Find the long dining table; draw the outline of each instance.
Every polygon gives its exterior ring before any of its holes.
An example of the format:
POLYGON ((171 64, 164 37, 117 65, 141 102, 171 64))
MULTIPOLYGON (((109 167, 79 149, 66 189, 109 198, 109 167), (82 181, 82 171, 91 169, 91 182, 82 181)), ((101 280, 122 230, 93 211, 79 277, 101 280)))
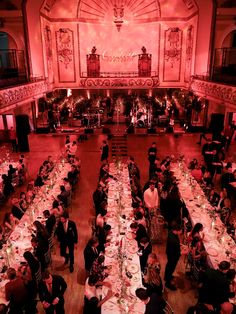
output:
POLYGON ((215 208, 208 201, 201 187, 191 174, 185 163, 179 162, 181 163, 172 163, 171 169, 175 177, 176 177, 179 190, 181 197, 184 202, 189 213, 189 216, 193 225, 199 222, 203 224, 204 239, 203 240, 208 257, 209 264, 214 268, 218 268, 219 263, 224 260, 233 261, 231 267, 236 268, 235 260, 236 262, 236 244, 232 237, 227 233, 227 229, 220 219, 220 216, 215 212, 215 208))
MULTIPOLYGON (((107 224, 111 225, 110 245, 105 248, 105 264, 110 269, 108 278, 106 280, 112 284, 112 289, 115 295, 102 305, 102 314, 123 314, 127 313, 132 314, 143 314, 145 311, 144 304, 136 297, 135 292, 137 288, 142 286, 142 277, 139 258, 137 241, 133 237, 130 227, 132 220, 132 214, 133 210, 129 174, 127 164, 123 163, 111 163, 109 171, 114 178, 110 180, 108 188, 108 204, 106 222, 107 224)), ((107 292, 107 287, 103 287, 102 290, 103 295, 105 296, 107 292)))
MULTIPOLYGON (((12 267, 17 269, 24 260, 23 255, 26 250, 32 251, 31 238, 34 231, 33 223, 36 219, 44 223, 43 211, 52 207, 52 203, 55 198, 60 194, 60 187, 63 183, 63 178, 68 176, 67 175, 70 170, 71 165, 63 160, 56 163, 53 169, 50 173, 48 179, 45 183, 46 184, 39 189, 35 197, 18 224, 10 235, 3 247, 0 251, 0 273, 4 266, 6 267, 12 267)), ((0 285, 0 303, 6 303, 5 296, 5 290, 4 288, 7 281, 5 274, 1 274, 0 277, 1 278, 0 285)))

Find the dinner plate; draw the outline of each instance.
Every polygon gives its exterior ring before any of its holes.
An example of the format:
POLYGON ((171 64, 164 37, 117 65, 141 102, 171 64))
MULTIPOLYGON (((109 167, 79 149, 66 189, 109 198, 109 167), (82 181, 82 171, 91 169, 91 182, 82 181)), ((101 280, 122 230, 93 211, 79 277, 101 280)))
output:
POLYGON ((215 248, 211 247, 207 249, 208 256, 209 255, 213 257, 216 257, 218 254, 218 252, 215 248))
POLYGON ((127 249, 129 253, 133 254, 137 253, 138 250, 137 245, 130 245, 132 246, 128 246, 127 249))
POLYGON ((112 257, 115 255, 115 251, 112 249, 111 248, 107 248, 105 251, 105 254, 106 256, 111 258, 112 257))
POLYGON ((125 236, 126 236, 127 239, 132 240, 133 240, 133 233, 131 232, 127 232, 125 236))
POLYGON ((134 274, 138 272, 139 270, 139 266, 137 264, 131 263, 133 264, 129 264, 127 267, 127 271, 128 271, 132 274, 134 274))

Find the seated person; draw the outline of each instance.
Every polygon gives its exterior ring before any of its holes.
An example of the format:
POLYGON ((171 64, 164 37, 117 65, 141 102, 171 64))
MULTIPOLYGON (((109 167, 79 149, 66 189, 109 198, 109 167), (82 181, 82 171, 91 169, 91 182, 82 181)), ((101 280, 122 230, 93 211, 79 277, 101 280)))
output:
POLYGON ((146 270, 145 274, 143 277, 143 284, 144 286, 147 290, 148 295, 151 295, 152 293, 156 293, 161 296, 162 296, 163 287, 162 280, 160 276, 159 271, 158 273, 154 267, 147 267, 146 270))
POLYGON ((134 240, 135 238, 138 243, 138 244, 140 248, 140 241, 141 239, 146 237, 147 239, 148 237, 147 232, 144 226, 135 222, 134 222, 132 223, 131 223, 130 227, 131 231, 133 234, 134 240))
POLYGON ((90 273, 90 275, 93 275, 97 277, 99 282, 105 281, 104 280, 108 275, 107 266, 104 265, 105 257, 104 255, 99 255, 94 261, 91 268, 90 273))
POLYGON ((231 211, 231 203, 229 198, 225 198, 223 202, 223 207, 217 210, 217 211, 220 215, 221 221, 227 226, 229 225, 231 213, 232 209, 231 211))
POLYGON ((17 198, 13 198, 12 201, 12 206, 11 211, 13 215, 13 216, 19 220, 21 219, 25 212, 20 206, 19 204, 19 200, 17 198))
POLYGON ((51 236, 53 232, 56 225, 56 218, 54 214, 50 214, 50 211, 48 210, 44 210, 43 213, 45 220, 46 218, 45 225, 46 229, 49 235, 50 236, 51 236))
POLYGON ((103 202, 107 200, 107 195, 104 191, 102 186, 99 184, 97 187, 97 188, 93 194, 93 200, 96 212, 96 216, 100 211, 100 209, 102 202, 103 202))
POLYGON ((65 187, 64 185, 60 185, 60 189, 61 193, 57 196, 58 199, 63 202, 65 208, 66 207, 68 206, 68 199, 70 195, 70 191, 66 191, 65 187))
POLYGON ((71 185, 68 178, 65 177, 63 180, 63 184, 65 187, 66 191, 69 191, 70 193, 71 189, 71 185))
POLYGON ((216 192, 214 188, 213 189, 212 188, 208 197, 208 201, 212 204, 211 205, 215 207, 215 205, 216 207, 220 199, 220 195, 216 192))
POLYGON ((107 239, 108 235, 112 234, 111 233, 111 226, 107 224, 106 224, 102 227, 98 226, 97 229, 96 234, 97 232, 97 237, 99 241, 99 243, 98 250, 103 252, 105 251, 105 247, 109 245, 109 241, 107 239))
POLYGON ((2 177, 2 183, 3 189, 3 193, 6 198, 9 197, 12 192, 14 192, 14 188, 11 181, 11 177, 10 179, 6 174, 3 174, 2 177))
POLYGON ((150 294, 149 294, 147 290, 143 288, 139 288, 135 291, 137 298, 139 298, 145 305, 145 309, 146 307, 145 313, 148 314, 159 313, 163 313, 163 310, 165 306, 165 302, 163 298, 158 294, 154 292, 150 294))
POLYGON ((34 182, 34 186, 36 187, 40 187, 44 185, 44 182, 43 177, 41 173, 39 173, 36 178, 34 182))
POLYGON ((20 194, 19 205, 21 209, 25 212, 28 207, 29 204, 27 203, 26 196, 25 192, 21 192, 20 194))
POLYGON ((195 158, 191 161, 190 162, 188 166, 189 169, 191 170, 195 169, 195 168, 198 164, 198 162, 196 158, 195 158))
POLYGON ((4 217, 3 223, 4 233, 8 234, 12 232, 15 228, 19 221, 18 219, 14 217, 12 213, 10 212, 11 213, 6 213, 4 217))
POLYGON ((76 166, 72 164, 71 166, 71 170, 69 171, 67 176, 70 184, 73 185, 75 185, 77 183, 78 177, 79 172, 76 166))
POLYGON ((62 202, 61 204, 58 200, 54 200, 52 205, 52 209, 50 211, 51 214, 54 215, 55 215, 56 219, 60 218, 64 211, 62 204, 62 202))
POLYGON ((202 241, 199 237, 195 236, 192 241, 190 247, 190 252, 193 263, 195 263, 196 266, 205 268, 206 266, 206 260, 207 254, 203 245, 202 241))
POLYGON ((202 171, 201 170, 199 166, 197 164, 194 169, 191 171, 191 175, 194 177, 197 182, 201 182, 203 177, 202 171))
POLYGON ((87 279, 85 283, 84 296, 84 309, 83 313, 86 314, 97 314, 101 313, 101 305, 103 304, 114 295, 114 294, 111 289, 111 284, 110 284, 106 282, 99 282, 97 276, 95 275, 90 275, 87 279), (98 290, 99 285, 101 288, 101 285, 108 287, 109 291, 108 289, 107 295, 104 298, 100 300, 100 294, 101 290, 100 289, 98 290))
POLYGON ((10 164, 9 166, 8 175, 9 179, 12 179, 13 176, 16 175, 16 171, 17 169, 12 166, 14 165, 10 164))
POLYGON ((149 255, 152 251, 152 246, 149 239, 150 238, 144 237, 140 239, 140 248, 138 254, 139 252, 140 264, 141 270, 143 273, 145 269, 146 269, 148 257, 149 255))

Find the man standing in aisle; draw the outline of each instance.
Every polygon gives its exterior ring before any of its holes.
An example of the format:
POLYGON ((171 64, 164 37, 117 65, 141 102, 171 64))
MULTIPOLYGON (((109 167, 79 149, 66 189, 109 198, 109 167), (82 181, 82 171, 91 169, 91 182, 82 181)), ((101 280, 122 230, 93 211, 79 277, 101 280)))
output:
POLYGON ((45 271, 42 277, 42 280, 39 285, 39 295, 40 301, 41 301, 46 314, 63 314, 65 313, 64 306, 64 294, 67 288, 67 285, 63 277, 62 277, 58 275, 52 275, 47 271, 45 271))
POLYGON ((78 242, 78 236, 76 224, 71 220, 69 220, 69 214, 65 211, 62 215, 58 224, 57 230, 56 232, 58 239, 60 243, 60 255, 64 257, 65 259, 65 265, 69 263, 70 272, 72 273, 74 270, 74 247, 78 242), (67 254, 67 247, 69 252, 67 254))
POLYGON ((144 199, 145 205, 148 210, 149 215, 153 213, 155 214, 158 207, 159 203, 158 191, 156 187, 155 189, 155 183, 151 181, 150 180, 149 187, 144 193, 144 199))
POLYGON ((177 289, 175 285, 174 285, 172 281, 173 279, 173 274, 177 265, 178 262, 181 255, 180 245, 180 241, 179 236, 181 232, 181 226, 175 223, 173 223, 172 227, 168 234, 166 249, 167 261, 164 278, 166 282, 165 286, 171 290, 175 291, 177 289))
POLYGON ((152 168, 155 162, 157 154, 156 142, 153 142, 151 146, 148 150, 148 159, 150 164, 149 169, 149 177, 151 180, 151 176, 152 168))

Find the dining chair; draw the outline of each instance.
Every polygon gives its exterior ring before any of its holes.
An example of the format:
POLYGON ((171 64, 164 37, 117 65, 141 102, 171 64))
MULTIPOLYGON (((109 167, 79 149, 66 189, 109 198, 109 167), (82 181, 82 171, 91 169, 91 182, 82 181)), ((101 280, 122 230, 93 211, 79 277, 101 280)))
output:
POLYGON ((165 300, 166 303, 164 308, 163 311, 165 314, 174 314, 174 312, 172 308, 169 303, 165 300))

